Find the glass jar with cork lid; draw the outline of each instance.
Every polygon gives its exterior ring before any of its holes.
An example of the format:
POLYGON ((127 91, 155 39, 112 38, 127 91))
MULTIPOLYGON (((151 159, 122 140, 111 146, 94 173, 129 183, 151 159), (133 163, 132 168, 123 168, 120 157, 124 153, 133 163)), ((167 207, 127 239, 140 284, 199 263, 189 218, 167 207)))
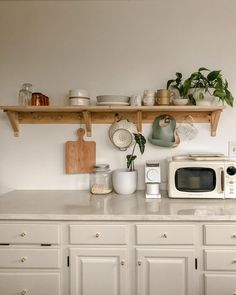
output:
POLYGON ((98 164, 94 166, 93 171, 90 175, 90 192, 93 194, 107 194, 111 192, 112 192, 112 185, 111 172, 110 168, 108 164, 98 164))

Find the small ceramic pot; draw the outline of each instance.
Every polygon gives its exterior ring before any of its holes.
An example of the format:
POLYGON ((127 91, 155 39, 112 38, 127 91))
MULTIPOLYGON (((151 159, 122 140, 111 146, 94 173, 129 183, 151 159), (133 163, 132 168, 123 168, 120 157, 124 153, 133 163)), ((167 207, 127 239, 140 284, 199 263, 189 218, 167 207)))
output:
POLYGON ((112 179, 113 187, 114 191, 118 194, 125 195, 131 194, 135 192, 137 188, 137 179, 138 179, 137 175, 137 171, 129 171, 126 169, 116 169, 118 170, 114 170, 112 174, 112 179))
POLYGON ((182 105, 180 106, 184 105, 187 105, 189 101, 189 99, 187 98, 176 98, 174 99, 173 100, 173 104, 176 105, 182 105))

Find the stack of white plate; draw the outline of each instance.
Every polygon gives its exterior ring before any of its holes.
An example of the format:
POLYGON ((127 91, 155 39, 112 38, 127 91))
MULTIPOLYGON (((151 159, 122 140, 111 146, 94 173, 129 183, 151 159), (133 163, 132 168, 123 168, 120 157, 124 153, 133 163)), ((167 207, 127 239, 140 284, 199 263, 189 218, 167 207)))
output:
POLYGON ((102 96, 97 96, 97 105, 119 105, 128 106, 130 103, 130 98, 129 96, 111 95, 100 95, 102 96))
POLYGON ((89 92, 87 90, 83 89, 74 89, 69 91, 69 104, 72 105, 89 105, 90 101, 89 92))

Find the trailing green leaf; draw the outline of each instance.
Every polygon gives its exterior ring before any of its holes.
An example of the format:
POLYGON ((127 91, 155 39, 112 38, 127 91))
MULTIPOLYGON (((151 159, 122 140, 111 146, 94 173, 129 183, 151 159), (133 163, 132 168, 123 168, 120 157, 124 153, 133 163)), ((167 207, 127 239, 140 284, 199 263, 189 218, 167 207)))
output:
POLYGON ((134 133, 135 144, 133 148, 132 153, 127 155, 126 157, 127 161, 127 168, 131 171, 135 170, 134 169, 134 161, 137 157, 138 156, 134 155, 134 152, 137 145, 139 146, 140 153, 143 154, 145 150, 146 139, 145 138, 141 133, 134 133))

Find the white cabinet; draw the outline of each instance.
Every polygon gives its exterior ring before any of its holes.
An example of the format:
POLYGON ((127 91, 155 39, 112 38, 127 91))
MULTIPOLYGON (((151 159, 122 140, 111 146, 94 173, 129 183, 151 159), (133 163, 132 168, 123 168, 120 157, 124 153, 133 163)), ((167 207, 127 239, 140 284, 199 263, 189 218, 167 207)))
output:
POLYGON ((0 295, 100 295, 229 295, 236 295, 236 222, 221 222, 143 221, 64 221, 59 222, 39 221, 0 222, 0 295))
POLYGON ((50 272, 39 273, 23 272, 25 273, 9 272, 0 273, 0 294, 3 295, 56 295, 60 294, 60 273, 48 273, 50 272))
POLYGON ((193 275, 194 269, 194 250, 184 249, 137 249, 137 267, 138 271, 137 282, 138 286, 137 291, 137 295, 194 295, 194 279, 193 275))
POLYGON ((70 249, 70 295, 76 295, 129 295, 128 286, 128 225, 114 224, 101 224, 74 224, 69 226, 69 243, 73 245, 70 249), (76 244, 80 246, 73 246, 76 244))
POLYGON ((96 295, 94 294, 103 295, 128 295, 127 285, 128 283, 128 269, 127 250, 118 248, 72 248, 70 251, 70 277, 71 295, 96 295))
POLYGON ((205 295, 236 295, 236 274, 206 274, 205 277, 205 295))
POLYGON ((236 295, 236 224, 208 224, 204 225, 204 241, 205 245, 203 253, 204 259, 204 283, 205 295, 236 295))
POLYGON ((45 294, 56 295, 61 295, 61 273, 60 268, 61 268, 60 229, 59 224, 31 223, 9 223, 0 223, 0 295, 43 295, 45 294))

